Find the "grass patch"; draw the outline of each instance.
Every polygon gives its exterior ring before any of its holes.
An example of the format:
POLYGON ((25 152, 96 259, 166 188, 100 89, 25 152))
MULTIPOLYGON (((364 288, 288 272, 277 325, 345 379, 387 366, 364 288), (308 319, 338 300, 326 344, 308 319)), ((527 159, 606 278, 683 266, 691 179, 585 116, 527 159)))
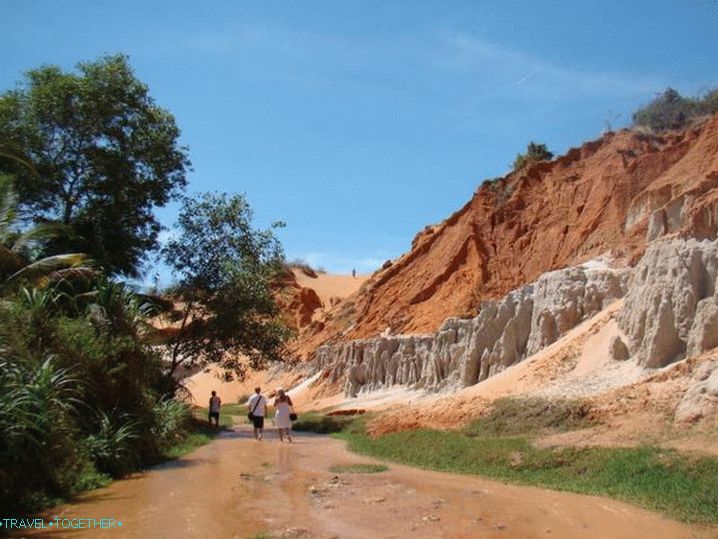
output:
POLYGON ((363 432, 363 426, 365 422, 365 416, 358 417, 354 416, 331 416, 315 413, 304 413, 292 426, 293 430, 300 431, 311 432, 321 434, 330 434, 342 432, 363 432))
POLYGON ((356 464, 336 465, 330 468, 331 473, 362 473, 366 474, 383 472, 388 470, 387 465, 366 463, 360 463, 356 464))
POLYGON ((488 414, 469 425, 465 430, 466 436, 480 436, 491 435, 495 436, 536 434, 548 431, 566 431, 589 427, 596 424, 592 417, 590 406, 586 402, 579 400, 554 400, 537 397, 529 398, 518 398, 506 397, 494 402, 492 408, 488 414))
POLYGON ((465 474, 474 474, 508 482, 594 495, 607 496, 661 512, 673 518, 693 523, 718 524, 718 458, 689 456, 673 450, 647 446, 631 448, 572 447, 536 448, 529 436, 513 434, 523 427, 530 432, 541 432, 547 429, 562 430, 591 424, 590 414, 572 404, 546 409, 537 403, 522 408, 515 402, 500 402, 490 414, 461 431, 418 430, 391 434, 376 438, 369 437, 364 429, 365 417, 330 417, 307 413, 303 418, 305 430, 333 433, 334 437, 346 440, 351 451, 373 457, 426 469, 465 474))
POLYGON ((198 448, 212 441, 224 430, 223 426, 218 429, 209 425, 206 420, 206 415, 201 419, 194 414, 191 420, 187 434, 179 441, 163 452, 162 458, 159 462, 166 460, 174 460, 182 457, 192 452, 198 448))
MULTIPOLYGON (((223 404, 221 408, 219 423, 221 428, 232 428, 234 424, 233 417, 241 417, 246 419, 248 413, 247 404, 223 404)), ((198 421, 207 423, 208 419, 208 408, 196 407, 192 410, 193 417, 198 421)))

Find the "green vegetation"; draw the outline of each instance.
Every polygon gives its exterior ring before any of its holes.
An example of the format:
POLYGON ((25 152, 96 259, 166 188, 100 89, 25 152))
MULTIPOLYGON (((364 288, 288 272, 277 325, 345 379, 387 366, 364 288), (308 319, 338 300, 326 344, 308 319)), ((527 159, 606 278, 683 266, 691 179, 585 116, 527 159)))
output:
POLYGON ((0 143, 2 147, 24 157, 32 167, 21 165, 14 159, 0 159, 0 172, 15 174, 22 216, 38 223, 59 223, 71 229, 75 234, 60 236, 43 245, 44 255, 79 252, 88 254, 108 273, 136 276, 140 264, 150 250, 157 248, 157 237, 161 227, 153 212, 154 207, 164 206, 179 194, 186 184, 185 173, 190 164, 185 149, 178 146, 179 130, 172 115, 154 102, 144 84, 136 78, 126 56, 116 55, 77 65, 78 73, 66 73, 56 66, 47 66, 27 72, 23 85, 0 96, 0 143))
POLYGON ((513 163, 512 168, 514 172, 518 171, 525 167, 526 165, 540 161, 552 159, 553 155, 547 148, 546 144, 540 144, 532 141, 528 143, 526 153, 517 155, 513 163))
POLYGON ((338 418, 307 414, 303 430, 328 431, 348 442, 349 449, 363 455, 427 469, 466 474, 474 474, 509 482, 588 494, 608 496, 660 511, 674 518, 690 522, 718 524, 718 458, 685 456, 676 451, 651 447, 624 448, 574 447, 537 448, 527 433, 536 434, 578 428, 592 424, 589 410, 583 403, 571 401, 554 403, 537 399, 505 399, 498 402, 488 415, 460 431, 415 430, 372 438, 365 433, 365 417, 338 418))
POLYGON ((365 474, 385 472, 389 468, 385 465, 366 463, 359 463, 355 464, 338 465, 330 467, 330 471, 333 473, 361 473, 365 474))
MULTIPOLYGON (((234 418, 246 418, 248 411, 246 404, 223 404, 221 408, 219 425, 224 429, 233 427, 234 423, 234 418)), ((195 407, 192 411, 193 418, 199 423, 207 423, 208 417, 208 408, 195 407)))
POLYGON ((224 426, 221 422, 222 429, 217 429, 209 425, 206 420, 206 412, 201 420, 195 417, 191 420, 185 436, 174 445, 165 450, 161 456, 160 461, 177 459, 191 453, 200 447, 212 441, 218 434, 224 430, 224 426))
MULTIPOLYGON (((180 325, 168 344, 171 374, 180 366, 188 368, 205 367, 212 362, 219 365, 228 379, 247 368, 241 358, 246 357, 253 368, 261 368, 267 360, 281 360, 289 331, 281 320, 270 285, 272 281, 284 269, 282 247, 272 231, 252 229, 252 210, 242 195, 205 194, 185 198, 176 229, 178 233, 163 249, 164 261, 174 272, 177 279, 175 293, 185 305, 175 318, 180 325)), ((273 228, 284 225, 276 222, 273 228)))
MULTIPOLYGON (((171 372, 193 352, 210 361, 223 351, 238 350, 257 358, 276 358, 287 332, 275 321, 276 308, 267 284, 274 268, 282 263, 282 248, 271 232, 250 229, 251 211, 244 198, 208 195, 185 200, 178 239, 164 251, 181 278, 177 290, 187 306, 172 349, 176 361, 169 366, 150 318, 173 307, 173 301, 140 294, 116 279, 119 274, 132 275, 155 247, 160 225, 152 211, 177 196, 185 184, 186 150, 177 147, 178 130, 171 115, 154 104, 145 86, 135 78, 124 56, 115 56, 79 65, 80 75, 62 73, 56 66, 31 71, 23 88, 0 95, 0 446, 0 506, 9 514, 26 514, 146 466, 187 453, 217 436, 204 417, 197 421, 189 407, 174 396, 179 387, 171 372)), ((225 407, 225 425, 243 407, 225 407)), ((241 371, 234 362, 221 363, 229 371, 241 371)))
POLYGON ((363 432, 363 426, 366 420, 366 416, 332 416, 311 412, 309 413, 303 413, 299 418, 292 426, 293 430, 300 431, 311 432, 321 434, 330 434, 350 431, 363 432))
POLYGON ((718 89, 713 89, 701 97, 692 98, 684 97, 678 92, 671 88, 667 88, 664 92, 647 105, 634 113, 633 120, 635 126, 644 127, 657 132, 674 129, 686 128, 693 119, 718 112, 718 89))
POLYGON ((548 431, 563 431, 574 430, 590 426, 595 423, 591 418, 591 410, 588 404, 579 400, 554 400, 536 397, 528 398, 517 398, 505 397, 494 402, 490 413, 469 425, 466 430, 466 436, 494 436, 539 434, 548 431))
POLYGON ((73 296, 61 290, 70 285, 65 280, 52 289, 21 288, 0 298, 0 429, 4 434, 0 442, 0 505, 15 510, 30 510, 58 498, 64 498, 91 485, 87 477, 97 477, 95 472, 108 477, 119 477, 161 457, 164 452, 184 437, 189 416, 187 407, 168 396, 173 383, 163 372, 160 356, 141 340, 143 321, 150 308, 122 285, 98 278, 86 283, 74 283, 83 293, 73 296))

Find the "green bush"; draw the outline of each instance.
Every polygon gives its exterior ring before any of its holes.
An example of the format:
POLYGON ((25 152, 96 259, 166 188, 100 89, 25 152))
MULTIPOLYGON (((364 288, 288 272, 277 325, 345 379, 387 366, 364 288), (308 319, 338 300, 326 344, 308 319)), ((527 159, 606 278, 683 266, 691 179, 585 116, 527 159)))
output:
POLYGON ((546 144, 540 144, 532 141, 527 146, 527 151, 523 154, 517 154, 512 166, 514 172, 518 171, 525 167, 528 164, 540 161, 552 159, 553 155, 547 148, 546 144))
POLYGON ((702 97, 694 98, 683 97, 680 93, 671 88, 667 88, 662 94, 657 97, 650 103, 633 114, 633 125, 647 128, 657 132, 673 129, 680 129, 686 127, 694 118, 718 112, 718 89, 711 90, 702 97))
POLYGON ((97 413, 97 430, 85 439, 85 445, 89 456, 96 466, 98 470, 115 477, 121 476, 133 469, 137 466, 130 442, 138 436, 135 431, 136 423, 128 418, 127 414, 119 414, 119 418, 112 418, 102 410, 97 413))
POLYGON ((187 406, 170 398, 174 383, 163 375, 159 355, 142 341, 142 322, 146 315, 138 298, 121 285, 96 282, 80 295, 68 296, 51 289, 42 290, 24 289, 0 299, 0 433, 0 506, 18 512, 34 510, 86 488, 106 484, 108 476, 118 477, 162 458, 169 447, 185 435, 189 413, 187 406))

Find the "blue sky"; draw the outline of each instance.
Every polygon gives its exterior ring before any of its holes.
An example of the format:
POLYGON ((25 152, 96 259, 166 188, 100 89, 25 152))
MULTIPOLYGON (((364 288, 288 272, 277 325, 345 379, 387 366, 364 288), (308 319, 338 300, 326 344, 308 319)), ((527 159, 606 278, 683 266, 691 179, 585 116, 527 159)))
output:
MULTIPOLYGON (((3 0, 0 22, 0 91, 14 87, 24 71, 49 62, 70 70, 77 62, 116 52, 128 54, 139 78, 148 84, 155 100, 175 115, 193 162, 190 191, 216 190, 245 193, 255 212, 256 224, 263 227, 278 219, 288 224, 280 233, 288 258, 301 258, 334 272, 369 271, 408 250, 413 236, 428 224, 439 222, 466 203, 483 179, 504 174, 515 156, 530 139, 546 143, 555 154, 598 136, 609 121, 614 128, 627 124, 633 111, 669 85, 686 94, 696 94, 718 84, 718 7, 714 1, 629 1, 321 2, 55 1, 3 0)), ((159 210, 163 224, 173 224, 176 207, 159 210)))

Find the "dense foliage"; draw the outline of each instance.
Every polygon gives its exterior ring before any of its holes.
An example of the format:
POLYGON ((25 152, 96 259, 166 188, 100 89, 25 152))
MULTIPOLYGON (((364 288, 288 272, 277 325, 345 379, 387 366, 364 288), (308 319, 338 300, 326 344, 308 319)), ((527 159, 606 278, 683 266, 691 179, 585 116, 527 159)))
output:
POLYGON ((693 98, 685 97, 672 88, 668 88, 650 103, 634 113, 633 118, 634 125, 644 127, 658 132, 666 130, 684 128, 695 118, 718 112, 718 88, 706 93, 703 97, 693 98))
POLYGON ((548 149, 546 145, 533 142, 529 142, 526 153, 517 155, 512 166, 514 171, 518 171, 528 164, 534 162, 545 160, 549 160, 554 156, 548 149))
MULTIPOLYGON (((119 476, 159 456, 164 449, 183 433, 188 411, 183 404, 169 399, 173 385, 163 372, 160 356, 142 341, 152 306, 121 284, 113 282, 95 272, 64 272, 56 264, 32 257, 39 251, 26 239, 18 249, 20 238, 32 237, 38 242, 38 235, 13 233, 13 193, 6 178, 0 184, 0 206, 3 218, 0 222, 0 261, 22 267, 9 277, 3 273, 4 285, 0 290, 0 433, 0 506, 10 511, 33 509, 82 489, 102 484, 110 476, 119 476)), ((59 261, 67 261, 68 257, 60 255, 59 261)))
MULTIPOLYGON (((67 74, 52 66, 29 72, 24 87, 0 95, 0 434, 0 506, 7 515, 22 515, 165 458, 169 458, 209 437, 198 432, 187 436, 193 421, 188 406, 174 398, 178 385, 163 350, 158 347, 149 319, 171 301, 139 295, 117 279, 117 274, 134 274, 147 253, 155 247, 160 226, 153 211, 179 194, 185 185, 186 152, 177 145, 179 132, 171 115, 154 104, 145 85, 136 79, 124 55, 78 65, 80 74, 67 74)), ((193 203, 187 202, 181 220, 181 243, 171 241, 166 254, 174 256, 180 280, 177 288, 189 304, 174 357, 180 362, 202 363, 235 349, 264 357, 276 357, 286 332, 273 318, 276 308, 266 286, 276 262, 282 259, 280 245, 271 233, 251 230, 249 205, 240 197, 219 200, 209 195, 193 203)))
POLYGON ((136 78, 125 56, 117 55, 78 65, 79 74, 63 72, 58 66, 48 66, 27 72, 23 86, 0 95, 0 140, 6 148, 25 157, 33 167, 22 166, 15 160, 0 159, 0 171, 11 172, 18 177, 16 186, 23 215, 39 223, 55 222, 70 226, 76 234, 57 238, 46 246, 50 255, 68 252, 86 252, 109 273, 134 275, 148 250, 156 248, 160 225, 153 212, 155 206, 163 206, 184 188, 189 161, 185 150, 178 145, 179 130, 172 115, 155 104, 146 86, 136 78))
POLYGON ((246 358, 253 367, 259 367, 266 360, 278 360, 282 358, 283 345, 290 334, 280 318, 271 287, 272 281, 283 269, 283 251, 272 230, 259 230, 252 227, 252 210, 241 195, 205 194, 185 198, 174 237, 169 241, 164 250, 165 262, 174 270, 177 281, 175 292, 184 304, 175 321, 177 327, 168 345, 172 371, 181 366, 185 368, 203 367, 211 363, 218 364, 228 379, 242 373, 246 365, 241 358, 246 358))

